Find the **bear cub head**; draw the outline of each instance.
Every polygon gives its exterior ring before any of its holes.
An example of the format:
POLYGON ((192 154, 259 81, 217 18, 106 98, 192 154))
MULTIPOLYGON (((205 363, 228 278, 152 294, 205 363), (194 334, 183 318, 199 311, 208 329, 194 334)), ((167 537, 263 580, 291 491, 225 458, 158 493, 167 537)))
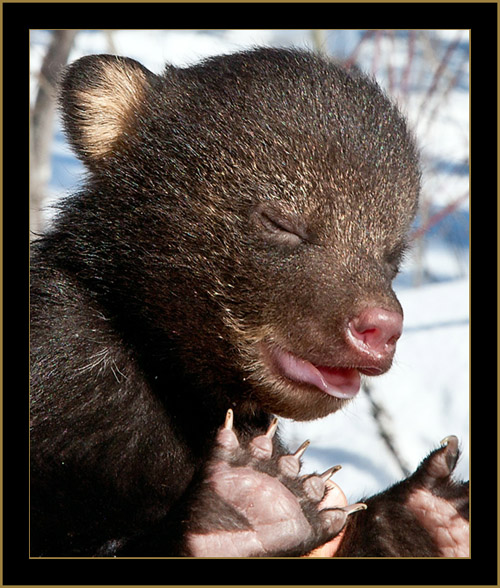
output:
POLYGON ((300 420, 318 418, 338 409, 359 391, 361 375, 377 375, 389 369, 402 327, 402 311, 391 286, 407 243, 407 235, 416 212, 420 180, 417 149, 403 117, 372 79, 326 59, 297 50, 262 49, 212 58, 187 68, 169 67, 157 76, 132 59, 103 55, 83 57, 68 68, 61 82, 60 104, 68 140, 89 171, 84 188, 68 202, 57 224, 71 243, 71 263, 133 347, 155 373, 178 370, 197 393, 220 398, 220 389, 239 410, 263 410, 300 420))

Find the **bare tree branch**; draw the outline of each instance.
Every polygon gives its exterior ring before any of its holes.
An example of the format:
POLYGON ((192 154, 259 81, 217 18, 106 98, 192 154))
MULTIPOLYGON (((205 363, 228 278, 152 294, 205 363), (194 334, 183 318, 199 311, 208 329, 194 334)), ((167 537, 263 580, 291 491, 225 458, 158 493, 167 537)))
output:
POLYGON ((52 35, 52 39, 41 67, 39 88, 35 104, 31 112, 30 131, 30 194, 31 226, 32 232, 36 234, 43 229, 40 212, 46 192, 46 186, 50 176, 50 153, 53 135, 53 129, 57 80, 62 67, 66 64, 77 30, 55 30, 52 35))

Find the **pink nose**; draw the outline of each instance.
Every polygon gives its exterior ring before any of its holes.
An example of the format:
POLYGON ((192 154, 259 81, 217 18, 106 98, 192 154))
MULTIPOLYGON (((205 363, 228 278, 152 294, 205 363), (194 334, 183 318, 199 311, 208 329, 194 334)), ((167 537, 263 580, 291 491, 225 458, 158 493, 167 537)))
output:
POLYGON ((350 321, 348 328, 348 332, 351 342, 357 350, 374 358, 381 359, 391 358, 395 350, 396 343, 402 332, 403 321, 400 313, 386 310, 382 308, 374 307, 370 307, 365 309, 356 317, 350 321))

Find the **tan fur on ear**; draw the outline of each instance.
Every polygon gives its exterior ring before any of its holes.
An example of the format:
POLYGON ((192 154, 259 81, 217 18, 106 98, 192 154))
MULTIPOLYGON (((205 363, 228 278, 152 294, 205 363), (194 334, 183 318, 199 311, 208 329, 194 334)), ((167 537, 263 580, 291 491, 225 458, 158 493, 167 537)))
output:
POLYGON ((98 159, 112 152, 117 141, 131 124, 131 115, 140 108, 148 82, 146 72, 140 65, 132 60, 108 56, 94 63, 86 72, 84 83, 72 84, 70 89, 70 100, 72 108, 67 113, 71 119, 69 131, 75 133, 73 137, 76 146, 87 158, 98 159))

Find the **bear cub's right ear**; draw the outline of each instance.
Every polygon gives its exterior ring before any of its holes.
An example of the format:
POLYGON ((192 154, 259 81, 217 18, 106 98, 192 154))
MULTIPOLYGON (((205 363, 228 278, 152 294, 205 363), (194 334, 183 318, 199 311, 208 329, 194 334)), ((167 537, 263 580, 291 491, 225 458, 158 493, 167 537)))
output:
POLYGON ((157 76, 133 59, 110 55, 91 55, 83 57, 72 64, 64 71, 60 86, 59 102, 68 139, 82 161, 91 167, 113 152, 122 137, 127 133, 133 132, 134 113, 138 111, 144 103, 147 90, 157 76))

